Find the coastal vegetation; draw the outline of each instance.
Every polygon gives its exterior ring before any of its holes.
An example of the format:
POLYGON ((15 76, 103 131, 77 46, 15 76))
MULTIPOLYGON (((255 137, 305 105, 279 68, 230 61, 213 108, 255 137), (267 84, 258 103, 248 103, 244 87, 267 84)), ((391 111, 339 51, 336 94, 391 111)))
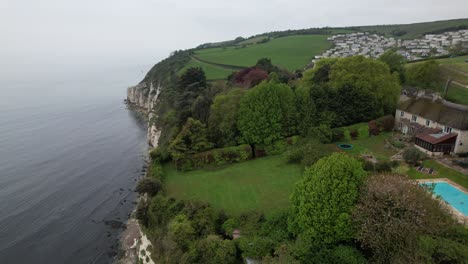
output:
MULTIPOLYGON (((413 167, 418 164, 434 168, 448 178, 466 187, 466 175, 441 165, 394 137, 394 112, 403 85, 438 90, 448 65, 460 64, 459 60, 431 60, 408 65, 404 58, 390 50, 378 59, 359 56, 344 58, 322 59, 311 69, 303 70, 313 54, 327 47, 327 29, 290 32, 274 32, 248 39, 240 38, 227 42, 203 45, 195 49, 174 53, 174 62, 166 61, 158 66, 163 73, 152 72, 148 74, 166 82, 153 113, 158 117, 153 120, 161 132, 157 148, 152 150, 148 177, 139 183, 137 191, 146 194, 138 206, 136 215, 152 243, 151 256, 158 263, 239 263, 244 257, 264 263, 464 263, 468 257, 468 230, 453 220, 444 206, 432 197, 431 191, 418 185, 413 179, 431 178, 413 167), (291 47, 297 48, 297 57, 291 55, 291 47), (303 48, 309 41, 317 44, 303 48), (213 82, 224 75, 226 80, 213 82)), ((400 37, 419 34, 428 30, 415 24, 409 27, 384 26, 385 30, 400 37)), ((435 22, 433 30, 448 30, 452 25, 435 22)), ((463 101, 450 88, 447 97, 454 96, 463 101)), ((458 65, 457 71, 466 69, 458 65)))

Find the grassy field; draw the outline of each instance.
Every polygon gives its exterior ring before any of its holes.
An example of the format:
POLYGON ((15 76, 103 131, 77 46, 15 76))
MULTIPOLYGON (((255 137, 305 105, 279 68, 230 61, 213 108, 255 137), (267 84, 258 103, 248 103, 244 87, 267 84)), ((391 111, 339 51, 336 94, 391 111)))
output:
POLYGON ((301 35, 299 36, 292 36, 279 38, 271 40, 267 43, 251 45, 244 48, 237 47, 219 48, 206 49, 196 51, 195 56, 206 61, 215 63, 246 67, 254 65, 259 58, 270 58, 274 64, 289 70, 303 69, 311 61, 314 56, 322 53, 330 47, 331 43, 327 41, 327 36, 323 35, 301 35))
POLYGON ((446 167, 433 160, 427 160, 423 162, 424 167, 436 169, 435 170, 438 174, 434 176, 419 172, 414 168, 412 167, 408 169, 407 173, 411 178, 416 179, 420 179, 443 178, 447 178, 461 185, 466 188, 468 188, 468 175, 464 175, 464 174, 454 170, 446 167))
POLYGON ((194 199, 208 202, 216 208, 223 209, 229 214, 239 214, 254 209, 263 212, 267 215, 288 207, 289 203, 289 197, 294 188, 294 184, 301 178, 302 170, 300 166, 288 164, 282 155, 267 157, 214 169, 205 169, 187 172, 179 172, 171 164, 164 167, 166 183, 168 195, 180 199, 194 199))
POLYGON ((437 30, 464 25, 468 26, 468 19, 455 19, 453 20, 439 21, 431 22, 417 23, 402 25, 386 25, 368 26, 364 26, 358 27, 363 31, 375 31, 379 33, 384 34, 388 37, 392 37, 391 32, 396 29, 403 30, 408 33, 404 35, 397 38, 409 39, 422 37, 425 33, 437 30))
POLYGON ((226 77, 230 75, 233 71, 228 69, 213 65, 205 63, 191 59, 189 63, 182 69, 178 73, 181 74, 186 70, 191 67, 201 67, 205 72, 206 76, 208 80, 213 80, 226 79, 226 77))

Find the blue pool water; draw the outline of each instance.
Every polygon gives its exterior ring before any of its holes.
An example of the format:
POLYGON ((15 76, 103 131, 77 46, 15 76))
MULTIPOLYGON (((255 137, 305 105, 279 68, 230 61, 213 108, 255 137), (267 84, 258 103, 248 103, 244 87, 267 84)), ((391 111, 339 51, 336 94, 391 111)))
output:
POLYGON ((468 194, 466 194, 457 188, 450 184, 445 182, 439 182, 435 183, 423 183, 430 186, 434 185, 434 193, 439 196, 453 207, 462 213, 466 216, 468 216, 468 194))

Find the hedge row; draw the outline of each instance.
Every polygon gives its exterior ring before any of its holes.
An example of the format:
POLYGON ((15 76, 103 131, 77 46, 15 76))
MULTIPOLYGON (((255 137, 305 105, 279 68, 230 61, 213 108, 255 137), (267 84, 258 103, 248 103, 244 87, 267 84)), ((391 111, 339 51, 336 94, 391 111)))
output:
POLYGON ((176 161, 177 168, 180 170, 189 170, 203 167, 211 164, 216 165, 220 165, 239 162, 248 160, 252 158, 252 148, 248 145, 240 145, 238 146, 215 149, 187 156, 180 160, 176 161))

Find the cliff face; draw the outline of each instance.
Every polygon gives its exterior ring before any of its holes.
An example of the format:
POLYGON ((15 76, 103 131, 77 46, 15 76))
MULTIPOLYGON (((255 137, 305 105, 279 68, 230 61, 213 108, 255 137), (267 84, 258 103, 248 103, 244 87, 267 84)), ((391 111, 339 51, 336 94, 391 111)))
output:
POLYGON ((148 86, 148 82, 143 82, 135 86, 129 87, 127 90, 127 102, 133 106, 138 108, 143 111, 148 115, 148 131, 147 136, 149 144, 154 147, 158 146, 159 138, 161 134, 161 130, 155 125, 153 121, 156 116, 153 110, 157 104, 160 93, 162 88, 159 84, 155 87, 152 82, 148 86))

